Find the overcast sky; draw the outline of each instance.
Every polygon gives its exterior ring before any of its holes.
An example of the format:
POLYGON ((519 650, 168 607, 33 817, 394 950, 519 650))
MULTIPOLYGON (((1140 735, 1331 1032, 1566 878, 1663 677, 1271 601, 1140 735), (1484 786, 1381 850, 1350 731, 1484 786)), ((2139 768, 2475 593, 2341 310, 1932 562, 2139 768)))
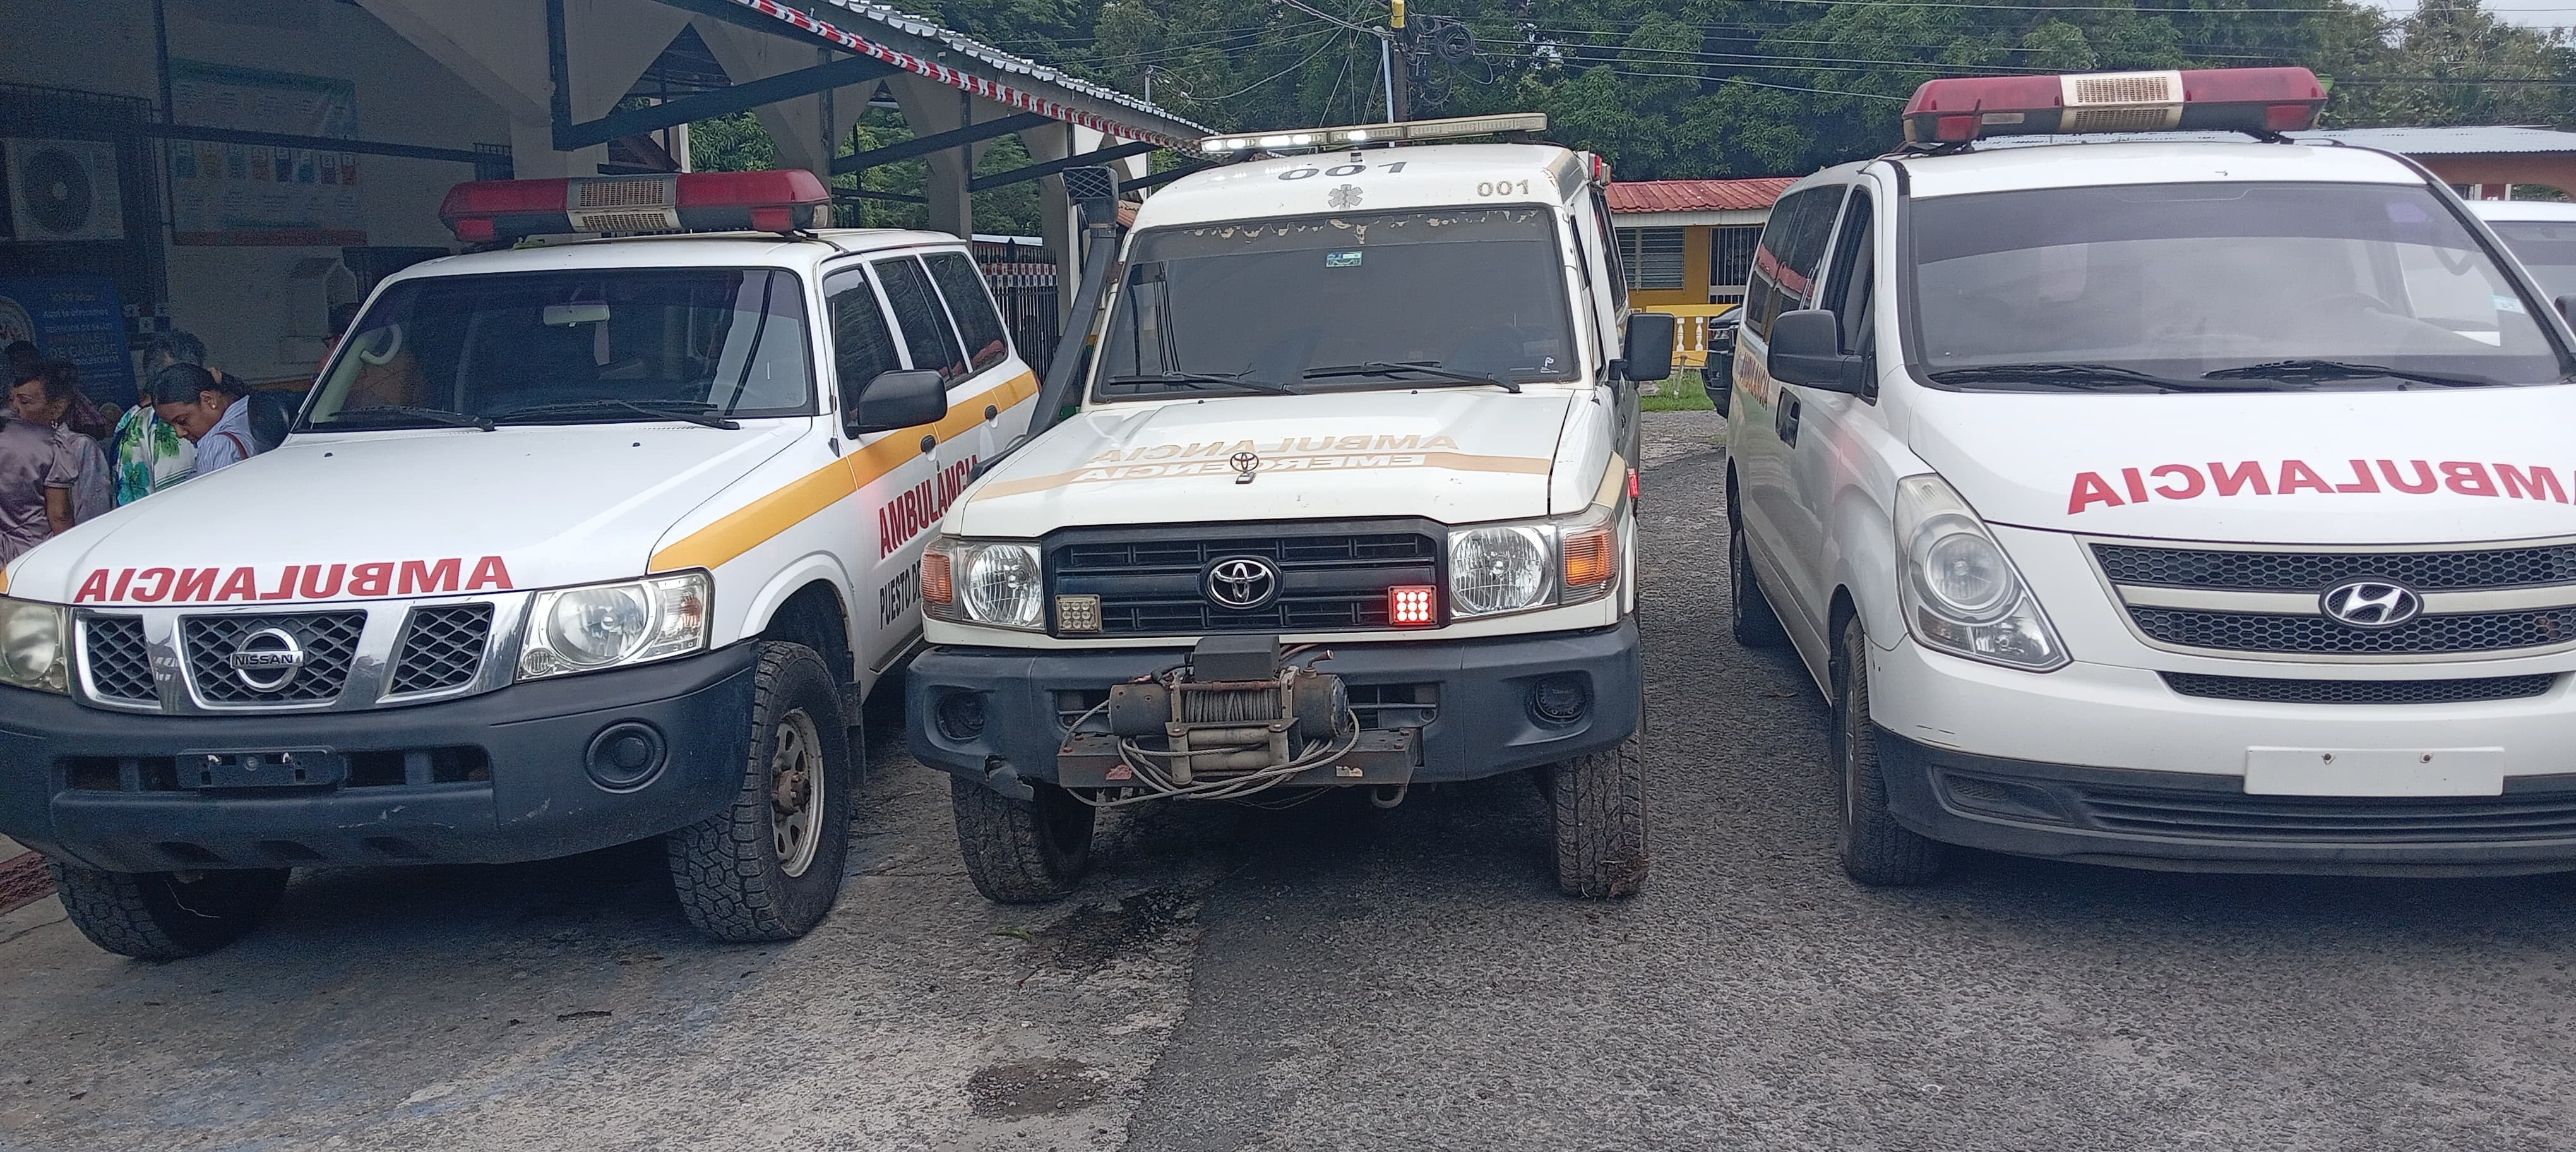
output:
MULTIPOLYGON (((2576 0, 2485 0, 2484 7, 2499 16, 2524 25, 2547 28, 2576 25, 2576 0)), ((2379 7, 2399 15, 2411 14, 2416 8, 2415 0, 2375 0, 2379 7)))

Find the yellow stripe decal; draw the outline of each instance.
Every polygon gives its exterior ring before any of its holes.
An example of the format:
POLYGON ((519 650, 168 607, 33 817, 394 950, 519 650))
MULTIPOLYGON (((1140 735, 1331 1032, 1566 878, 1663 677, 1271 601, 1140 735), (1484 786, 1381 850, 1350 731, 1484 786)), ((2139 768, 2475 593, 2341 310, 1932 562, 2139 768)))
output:
POLYGON ((985 407, 1007 410, 1035 395, 1039 385, 1033 373, 1026 373, 952 408, 945 418, 925 428, 897 430, 726 515, 654 554, 649 570, 658 572, 700 567, 712 569, 741 556, 922 455, 918 434, 926 431, 944 443, 983 424, 985 407))

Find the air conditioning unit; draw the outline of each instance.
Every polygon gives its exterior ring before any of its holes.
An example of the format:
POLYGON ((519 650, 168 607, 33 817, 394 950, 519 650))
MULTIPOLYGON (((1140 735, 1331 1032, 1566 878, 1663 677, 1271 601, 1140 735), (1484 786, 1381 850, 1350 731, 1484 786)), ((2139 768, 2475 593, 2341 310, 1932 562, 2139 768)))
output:
POLYGON ((8 199, 15 240, 24 243, 52 243, 123 239, 124 229, 116 145, 107 141, 59 139, 10 138, 0 141, 0 154, 5 156, 8 199))

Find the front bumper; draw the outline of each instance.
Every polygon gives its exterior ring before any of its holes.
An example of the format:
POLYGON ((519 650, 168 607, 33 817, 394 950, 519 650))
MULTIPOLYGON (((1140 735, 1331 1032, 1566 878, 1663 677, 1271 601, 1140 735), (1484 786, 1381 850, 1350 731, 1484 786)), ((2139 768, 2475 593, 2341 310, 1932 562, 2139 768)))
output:
MULTIPOLYGON (((1318 670, 1338 674, 1351 689, 1427 685, 1437 708, 1415 743, 1422 757, 1410 780, 1423 783, 1488 777, 1615 746, 1637 731, 1643 678, 1638 633, 1631 619, 1611 628, 1495 639, 1335 644, 1318 670), (1589 690, 1591 705, 1575 722, 1559 725, 1534 719, 1528 701, 1536 682, 1557 673, 1578 677, 1589 690)), ((910 748, 924 764, 985 783, 1006 794, 1026 798, 1030 781, 1057 782, 1057 756, 1067 732, 1058 694, 1101 693, 1108 687, 1169 668, 1187 658, 1187 649, 1037 650, 938 646, 921 651, 911 666, 906 693, 910 748), (960 693, 980 695, 986 724, 977 735, 946 731, 940 719, 943 705, 960 693)))
MULTIPOLYGON (((2154 671, 2080 663, 2040 676, 1925 652, 1908 638, 1889 651, 1871 651, 1871 703, 1890 806, 1899 823, 1936 840, 2013 854, 2167 870, 2362 874, 2499 874, 2576 870, 2576 712, 2567 675, 2542 696, 2477 703, 2372 705, 2266 703, 2179 696, 2154 671), (2243 791, 2249 750, 2256 747, 2375 750, 2505 749, 2504 795, 2416 797, 2260 795, 2243 791)), ((2477 669, 2419 666, 2277 669, 2295 675, 2340 679, 2477 675, 2477 669)))
POLYGON ((284 716, 141 716, 88 709, 60 696, 0 687, 0 831, 50 855, 114 871, 352 864, 501 863, 563 856, 644 838, 694 823, 723 809, 739 788, 749 735, 754 647, 747 644, 696 657, 632 669, 526 683, 475 697, 402 709, 284 716), (210 753, 313 748, 347 757, 348 779, 321 787, 197 788, 186 766, 210 753), (607 755, 603 733, 645 728, 649 761, 593 765, 607 755))

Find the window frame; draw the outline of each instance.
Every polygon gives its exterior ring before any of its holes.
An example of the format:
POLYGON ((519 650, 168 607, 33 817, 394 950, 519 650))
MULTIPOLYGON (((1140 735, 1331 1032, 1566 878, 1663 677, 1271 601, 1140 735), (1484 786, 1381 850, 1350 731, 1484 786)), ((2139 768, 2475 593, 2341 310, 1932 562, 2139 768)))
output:
POLYGON ((902 338, 892 308, 867 259, 837 262, 823 269, 819 282, 825 315, 831 365, 835 381, 834 393, 845 428, 850 422, 860 395, 875 378, 852 384, 843 379, 841 372, 841 337, 834 300, 848 290, 863 289, 876 301, 877 312, 895 359, 893 367, 884 371, 911 370, 910 352, 902 338))
POLYGON ((1619 259, 1627 291, 1683 291, 1689 288, 1688 259, 1689 244, 1686 227, 1658 225, 1616 228, 1620 246, 1619 259), (1670 244, 1669 258, 1673 261, 1669 283, 1646 283, 1652 265, 1648 263, 1647 240, 1650 235, 1660 238, 1668 237, 1670 244), (1632 237, 1636 258, 1633 264, 1629 259, 1632 237))
POLYGON ((1018 354, 1009 326, 1002 314, 988 279, 971 253, 955 249, 940 248, 926 250, 917 254, 936 294, 949 315, 950 328, 966 358, 966 376, 971 377, 1006 363, 1018 354), (973 351, 965 348, 966 335, 957 315, 959 307, 932 267, 932 259, 946 256, 964 263, 979 289, 986 316, 990 317, 1001 346, 999 354, 989 363, 977 363, 973 351))
POLYGON ((884 269, 889 265, 909 261, 920 277, 929 302, 935 308, 929 318, 938 324, 957 371, 953 377, 943 372, 943 377, 951 386, 975 374, 960 335, 933 278, 917 251, 871 254, 866 262, 893 319, 909 367, 914 370, 940 371, 939 366, 926 366, 920 363, 914 345, 914 336, 903 320, 903 310, 894 300, 884 269))

